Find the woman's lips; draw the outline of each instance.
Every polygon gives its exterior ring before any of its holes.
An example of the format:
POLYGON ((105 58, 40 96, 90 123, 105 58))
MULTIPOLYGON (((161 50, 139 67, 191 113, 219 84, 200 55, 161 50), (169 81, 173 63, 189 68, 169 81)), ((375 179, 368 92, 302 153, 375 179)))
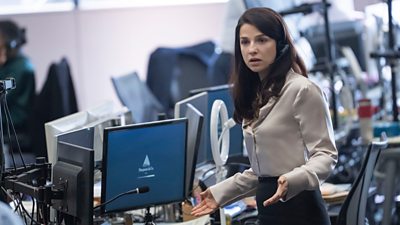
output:
POLYGON ((262 59, 253 58, 255 59, 251 59, 250 58, 249 63, 251 66, 256 66, 260 64, 261 60, 262 59))

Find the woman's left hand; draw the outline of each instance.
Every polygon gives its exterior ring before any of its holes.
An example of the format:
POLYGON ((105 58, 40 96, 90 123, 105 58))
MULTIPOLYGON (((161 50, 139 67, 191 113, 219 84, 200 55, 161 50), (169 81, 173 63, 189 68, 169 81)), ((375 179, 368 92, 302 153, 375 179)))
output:
POLYGON ((273 204, 277 202, 286 195, 288 187, 288 183, 286 177, 282 176, 281 175, 278 179, 278 185, 276 193, 271 197, 263 202, 263 204, 265 207, 273 204))

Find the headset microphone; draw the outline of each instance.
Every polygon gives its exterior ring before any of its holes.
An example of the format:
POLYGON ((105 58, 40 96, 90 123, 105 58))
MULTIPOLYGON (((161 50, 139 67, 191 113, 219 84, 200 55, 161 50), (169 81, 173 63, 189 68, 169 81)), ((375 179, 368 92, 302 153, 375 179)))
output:
POLYGON ((289 49, 289 45, 288 44, 284 44, 283 47, 281 46, 278 47, 277 56, 275 60, 276 61, 280 60, 283 56, 289 49))

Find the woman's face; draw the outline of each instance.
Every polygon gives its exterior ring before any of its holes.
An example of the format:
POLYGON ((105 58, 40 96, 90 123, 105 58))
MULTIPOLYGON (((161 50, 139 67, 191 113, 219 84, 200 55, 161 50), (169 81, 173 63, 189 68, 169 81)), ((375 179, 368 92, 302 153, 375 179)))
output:
POLYGON ((249 24, 243 24, 240 29, 239 36, 240 34, 240 47, 242 56, 245 63, 250 70, 259 74, 261 80, 266 77, 270 65, 274 62, 276 55, 276 41, 268 36, 264 34, 260 31, 254 26, 249 24))

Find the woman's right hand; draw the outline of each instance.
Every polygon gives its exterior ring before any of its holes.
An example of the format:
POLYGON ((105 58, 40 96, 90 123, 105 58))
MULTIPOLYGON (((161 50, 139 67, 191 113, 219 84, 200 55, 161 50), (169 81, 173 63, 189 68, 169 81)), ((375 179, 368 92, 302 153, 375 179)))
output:
POLYGON ((208 189, 201 193, 200 194, 201 198, 201 202, 193 208, 191 213, 192 215, 197 217, 205 215, 212 213, 217 209, 220 207, 214 198, 210 190, 211 189, 208 189))

